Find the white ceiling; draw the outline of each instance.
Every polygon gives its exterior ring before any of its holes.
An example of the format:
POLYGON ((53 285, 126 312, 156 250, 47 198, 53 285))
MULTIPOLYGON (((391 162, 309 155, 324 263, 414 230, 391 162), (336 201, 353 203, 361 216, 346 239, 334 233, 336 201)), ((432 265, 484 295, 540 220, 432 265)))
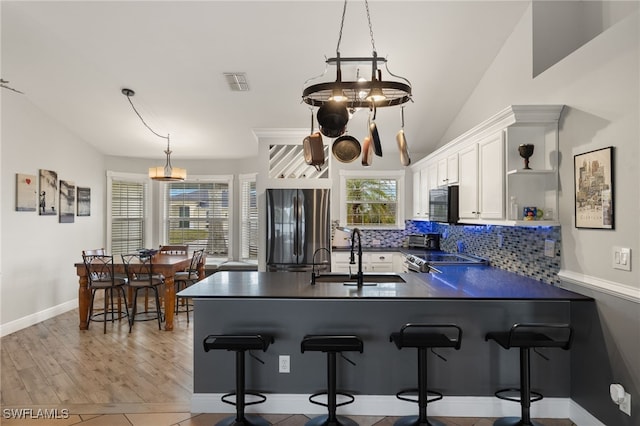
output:
MULTIPOLYGON (((324 72, 325 58, 335 56, 343 1, 67 1, 1 1, 2 35, 2 78, 24 93, 30 102, 107 155, 162 159, 166 142, 150 133, 134 114, 120 88, 127 87, 137 92, 132 100, 148 124, 159 134, 170 133, 174 159, 251 157, 257 155, 257 141, 252 129, 309 129, 310 111, 300 98, 305 81, 324 72), (250 92, 230 92, 222 73, 246 71, 250 92)), ((387 58, 390 71, 411 80, 414 101, 405 107, 405 131, 411 152, 427 153, 433 149, 525 11, 529 1, 369 1, 377 55, 387 58)), ((371 56, 372 48, 363 0, 349 1, 340 51, 342 56, 371 56)), ((380 108, 376 119, 385 149, 395 149, 395 134, 401 127, 400 107, 380 108)), ((349 133, 361 140, 365 135, 367 111, 360 111, 350 120, 349 133)), ((22 96, 4 89, 2 96, 22 96)), ((331 68, 327 80, 336 79, 331 68)))

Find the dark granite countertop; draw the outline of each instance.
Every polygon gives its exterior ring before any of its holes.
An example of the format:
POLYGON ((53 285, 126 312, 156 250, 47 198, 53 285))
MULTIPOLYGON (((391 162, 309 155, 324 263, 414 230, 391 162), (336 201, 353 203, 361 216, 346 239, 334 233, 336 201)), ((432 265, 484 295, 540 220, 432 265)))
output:
MULTIPOLYGON (((335 282, 319 282, 314 285, 310 284, 310 272, 264 272, 226 271, 213 274, 179 293, 179 297, 187 297, 213 299, 222 298, 295 299, 340 299, 351 300, 374 299, 429 299, 476 300, 592 300, 585 296, 506 271, 488 266, 443 266, 438 268, 443 272, 438 274, 419 273, 389 274, 389 282, 381 282, 374 286, 364 286, 360 288, 344 285, 340 279, 335 282), (406 282, 390 282, 394 276, 399 276, 406 282)), ((386 274, 375 274, 380 277, 386 274)), ((336 276, 342 274, 328 274, 336 276)))

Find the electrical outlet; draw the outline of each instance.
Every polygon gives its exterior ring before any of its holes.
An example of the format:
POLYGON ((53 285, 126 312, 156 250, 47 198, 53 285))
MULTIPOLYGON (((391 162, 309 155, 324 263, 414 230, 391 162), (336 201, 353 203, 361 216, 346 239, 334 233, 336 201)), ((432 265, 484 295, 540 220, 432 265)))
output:
POLYGON ((279 358, 279 373, 290 373, 290 356, 288 355, 280 355, 279 358))
POLYGON ((504 243, 504 238, 502 234, 498 234, 498 237, 497 244, 499 248, 502 248, 504 243))
POLYGON ((544 248, 544 256, 553 258, 554 256, 555 258, 555 240, 550 239, 546 239, 545 241, 544 248))
POLYGON ((625 393, 624 398, 620 404, 619 405, 619 409, 629 416, 631 416, 631 396, 629 393, 625 393))
POLYGON ((631 271, 631 249, 622 247, 614 246, 612 252, 612 268, 617 269, 631 271))

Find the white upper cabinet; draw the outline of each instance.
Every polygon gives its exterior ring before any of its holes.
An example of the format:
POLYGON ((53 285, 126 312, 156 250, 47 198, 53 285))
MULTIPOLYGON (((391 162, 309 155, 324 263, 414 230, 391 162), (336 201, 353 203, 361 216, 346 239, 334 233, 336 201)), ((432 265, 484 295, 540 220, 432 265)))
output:
POLYGON ((479 210, 478 214, 480 219, 505 219, 504 198, 504 153, 503 132, 500 131, 478 142, 478 192, 479 210))
MULTIPOLYGON (((462 135, 413 165, 414 174, 421 174, 420 205, 421 216, 413 215, 419 219, 427 219, 425 212, 425 199, 428 213, 428 190, 434 186, 459 185, 460 222, 472 224, 494 224, 516 226, 558 225, 558 122, 564 105, 512 105, 462 135), (525 169, 525 162, 518 152, 521 144, 530 144, 534 146, 533 153, 529 160, 529 169, 525 169), (538 217, 533 220, 524 220, 523 207, 537 207, 538 217)), ((414 188, 414 197, 418 194, 414 188)))
POLYGON ((478 219, 478 145, 474 143, 460 150, 458 154, 459 166, 459 178, 458 182, 459 188, 459 216, 461 220, 468 219, 478 219))

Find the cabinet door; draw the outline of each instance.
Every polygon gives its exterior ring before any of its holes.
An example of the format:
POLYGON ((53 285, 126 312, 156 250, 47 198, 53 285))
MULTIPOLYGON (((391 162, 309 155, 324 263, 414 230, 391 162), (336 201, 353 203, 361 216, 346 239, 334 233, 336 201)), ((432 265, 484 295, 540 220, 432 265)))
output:
POLYGON ((428 204, 429 204, 428 194, 429 190, 429 180, 428 171, 426 168, 422 168, 420 174, 420 189, 421 187, 420 201, 421 217, 428 218, 429 210, 428 204))
POLYGON ((459 192, 459 215, 461 219, 476 219, 478 207, 478 145, 474 143, 458 152, 459 172, 458 178, 459 192))
POLYGON ((505 219, 504 198, 505 167, 504 162, 504 139, 502 131, 482 140, 478 144, 479 176, 478 195, 480 219, 505 219))
POLYGON ((448 167, 447 157, 438 160, 437 165, 437 186, 446 186, 449 184, 448 179, 448 167))
POLYGON ((459 177, 459 171, 458 169, 459 165, 458 156, 458 152, 448 155, 447 160, 447 178, 448 184, 453 184, 458 183, 459 177))
POLYGON ((369 254, 369 270, 372 272, 393 272, 393 253, 389 252, 373 252, 369 254))
POLYGON ((421 200, 422 186, 421 175, 420 170, 415 170, 413 174, 413 214, 412 212, 414 218, 422 218, 423 214, 422 207, 422 198, 421 200))

